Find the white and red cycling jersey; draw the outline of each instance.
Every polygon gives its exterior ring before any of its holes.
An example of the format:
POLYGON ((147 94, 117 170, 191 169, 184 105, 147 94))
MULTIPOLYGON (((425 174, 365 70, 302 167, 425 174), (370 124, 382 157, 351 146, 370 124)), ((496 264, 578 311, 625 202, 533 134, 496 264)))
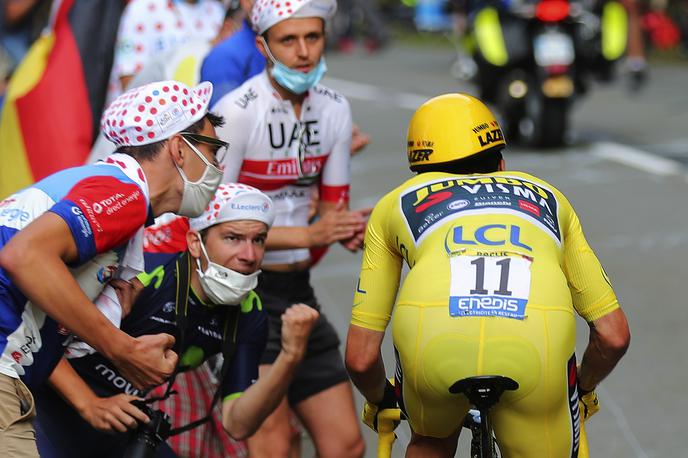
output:
MULTIPOLYGON (((276 212, 274 226, 304 227, 309 225, 308 217, 312 194, 318 188, 320 200, 332 202, 348 201, 350 173, 349 168, 352 121, 349 103, 341 94, 319 84, 309 90, 302 105, 300 119, 296 116, 291 102, 281 98, 271 85, 265 70, 220 99, 210 110, 225 117, 226 124, 217 130, 218 136, 230 145, 224 161, 224 182, 240 182, 256 187, 272 198, 276 212)), ((295 263, 309 258, 309 249, 292 249, 265 252, 264 265, 295 263)))

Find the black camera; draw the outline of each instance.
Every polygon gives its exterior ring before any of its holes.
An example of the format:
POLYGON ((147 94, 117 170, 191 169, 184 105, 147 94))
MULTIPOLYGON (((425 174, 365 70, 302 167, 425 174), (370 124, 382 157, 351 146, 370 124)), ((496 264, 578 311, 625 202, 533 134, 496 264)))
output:
POLYGON ((138 427, 134 432, 127 448, 123 456, 125 458, 154 458, 159 444, 168 438, 171 429, 170 418, 166 413, 160 410, 153 410, 142 401, 131 402, 151 419, 148 423, 139 423, 138 427))

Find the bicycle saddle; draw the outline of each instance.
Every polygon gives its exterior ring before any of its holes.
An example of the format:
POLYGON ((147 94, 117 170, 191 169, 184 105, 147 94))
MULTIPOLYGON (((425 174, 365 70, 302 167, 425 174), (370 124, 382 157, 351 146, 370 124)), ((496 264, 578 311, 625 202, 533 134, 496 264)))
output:
POLYGON ((518 389, 519 385, 517 382, 510 378, 502 376, 485 375, 466 378, 456 382, 449 388, 449 392, 453 394, 463 394, 467 397, 469 401, 479 409, 489 409, 498 403, 503 392, 508 390, 512 391, 518 389))

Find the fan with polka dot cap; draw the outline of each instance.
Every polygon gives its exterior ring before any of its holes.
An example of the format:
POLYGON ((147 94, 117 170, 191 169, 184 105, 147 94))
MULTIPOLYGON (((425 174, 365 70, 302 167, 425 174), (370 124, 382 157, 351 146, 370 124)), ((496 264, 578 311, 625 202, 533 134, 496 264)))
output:
POLYGON ((118 146, 140 146, 164 140, 175 134, 184 130, 201 119, 207 114, 213 88, 211 82, 203 82, 193 88, 176 81, 163 81, 149 84, 131 89, 117 97, 105 111, 101 119, 101 130, 106 138, 118 146))
POLYGON ((244 184, 229 183, 220 185, 214 196, 203 213, 198 217, 189 220, 189 225, 191 229, 199 232, 214 225, 229 221, 246 220, 253 220, 265 223, 269 228, 272 224, 275 216, 272 200, 260 190, 244 184))
POLYGON ((290 18, 321 17, 325 21, 333 17, 337 7, 336 0, 256 0, 251 11, 251 20, 254 29, 258 34, 262 34, 268 29, 280 21, 290 18))

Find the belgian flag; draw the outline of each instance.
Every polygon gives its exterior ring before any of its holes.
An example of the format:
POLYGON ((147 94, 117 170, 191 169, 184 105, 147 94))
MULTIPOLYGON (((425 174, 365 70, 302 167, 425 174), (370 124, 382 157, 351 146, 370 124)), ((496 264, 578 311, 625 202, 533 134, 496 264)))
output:
POLYGON ((105 98, 119 20, 125 3, 123 0, 54 0, 50 22, 43 34, 33 45, 13 75, 8 86, 0 121, 0 200, 50 174, 62 169, 83 164, 87 159, 98 128, 105 98))

